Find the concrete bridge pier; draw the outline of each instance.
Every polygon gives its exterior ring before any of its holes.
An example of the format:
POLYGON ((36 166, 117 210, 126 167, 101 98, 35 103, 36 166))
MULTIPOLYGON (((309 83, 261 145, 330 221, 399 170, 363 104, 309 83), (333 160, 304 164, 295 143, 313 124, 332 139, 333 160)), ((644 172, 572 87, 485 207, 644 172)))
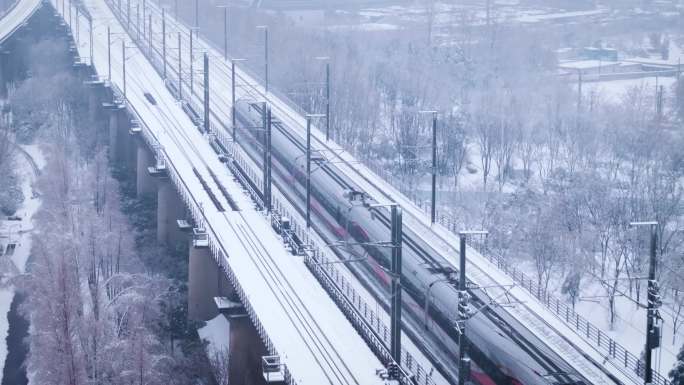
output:
POLYGON ((124 111, 123 119, 119 119, 119 123, 118 134, 120 134, 122 158, 121 167, 130 175, 134 177, 137 167, 137 133, 133 133, 131 130, 133 123, 130 116, 127 111, 124 111))
POLYGON ((157 242, 162 245, 173 246, 188 236, 178 228, 177 219, 186 219, 186 210, 184 204, 177 193, 171 181, 168 178, 164 177, 158 180, 157 187, 157 242))
POLYGON ((188 303, 188 319, 200 321, 209 321, 220 315, 227 318, 230 326, 227 332, 229 336, 228 369, 228 382, 232 385, 267 385, 262 373, 261 358, 269 354, 244 308, 240 303, 233 287, 228 280, 226 273, 218 266, 208 247, 195 247, 191 242, 189 256, 188 303))
POLYGON ((193 320, 204 321, 211 320, 219 314, 219 310, 215 302, 215 297, 228 297, 232 298, 234 294, 232 287, 227 278, 214 259, 208 247, 196 247, 191 241, 189 253, 189 275, 188 298, 188 317, 193 320))
POLYGON ((118 106, 112 106, 109 111, 108 124, 108 136, 109 138, 108 143, 109 159, 112 166, 118 165, 121 160, 121 152, 120 148, 122 145, 119 135, 119 121, 121 118, 122 113, 118 106))
POLYGON ((229 317, 230 326, 229 353, 228 371, 229 379, 228 383, 232 385, 268 385, 263 376, 261 362, 262 357, 268 355, 268 353, 249 317, 245 316, 238 317, 229 317))
POLYGON ((6 64, 8 56, 5 52, 5 47, 0 45, 0 97, 4 97, 7 96, 6 77, 5 73, 6 69, 6 64))
POLYGON ((156 183, 154 179, 150 174, 148 168, 154 165, 155 161, 154 155, 151 152, 141 138, 137 139, 136 172, 136 196, 139 198, 146 195, 154 194, 156 191, 156 183))

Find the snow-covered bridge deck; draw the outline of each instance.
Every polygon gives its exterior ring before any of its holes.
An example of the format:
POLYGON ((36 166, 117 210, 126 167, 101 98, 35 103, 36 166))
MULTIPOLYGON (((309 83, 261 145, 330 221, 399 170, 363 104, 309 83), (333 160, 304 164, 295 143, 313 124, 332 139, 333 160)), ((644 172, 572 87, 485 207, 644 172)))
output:
MULTIPOLYGON (((375 371, 384 367, 307 269, 301 259, 289 254, 262 214, 255 210, 252 202, 166 88, 163 81, 124 31, 102 0, 83 0, 82 5, 92 18, 93 34, 93 65, 97 72, 106 78, 108 65, 107 26, 115 37, 112 42, 112 75, 110 87, 123 88, 121 38, 127 47, 126 104, 138 117, 143 127, 143 136, 150 145, 159 146, 170 177, 197 222, 203 224, 210 238, 210 247, 217 261, 233 281, 246 308, 271 353, 279 355, 282 363, 286 365, 288 382, 301 384, 383 384, 375 371), (195 171, 206 181, 226 211, 219 210, 198 180, 195 171), (219 184, 229 194, 234 204, 221 194, 219 184), (153 95, 155 103, 151 103, 145 93, 153 95), (239 211, 230 210, 231 205, 238 205, 239 211)), ((81 11, 79 52, 81 57, 90 58, 89 24, 81 11)))
POLYGON ((39 9, 42 4, 42 0, 18 0, 0 20, 0 44, 13 34, 14 32, 27 22, 30 17, 39 9))

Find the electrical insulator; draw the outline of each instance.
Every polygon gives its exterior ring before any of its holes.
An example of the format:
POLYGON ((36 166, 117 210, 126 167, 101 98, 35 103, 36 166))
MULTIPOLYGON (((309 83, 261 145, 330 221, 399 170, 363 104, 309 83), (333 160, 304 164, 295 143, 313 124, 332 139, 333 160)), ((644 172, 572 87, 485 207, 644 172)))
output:
POLYGON ((648 290, 649 290, 649 305, 656 308, 660 307, 662 304, 662 298, 660 295, 658 282, 654 280, 648 282, 650 283, 648 290))
POLYGON ((389 379, 395 380, 399 379, 399 368, 397 364, 396 363, 392 363, 388 366, 387 370, 387 374, 388 372, 389 379))
POLYGON ((661 330, 660 326, 654 326, 649 332, 648 338, 650 339, 649 344, 650 348, 654 349, 660 347, 661 334, 661 330))
POLYGON ((467 292, 463 291, 462 291, 460 292, 459 293, 459 299, 458 310, 459 316, 461 319, 465 319, 470 317, 470 310, 469 306, 470 296, 467 292))

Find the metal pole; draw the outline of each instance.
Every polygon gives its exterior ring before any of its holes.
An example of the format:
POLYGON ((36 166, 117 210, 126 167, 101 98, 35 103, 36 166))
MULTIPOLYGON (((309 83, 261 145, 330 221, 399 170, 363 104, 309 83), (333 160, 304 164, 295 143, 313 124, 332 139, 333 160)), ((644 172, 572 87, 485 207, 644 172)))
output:
POLYGON ((108 58, 108 79, 111 83, 111 32, 109 24, 107 27, 107 38, 108 58))
POLYGON ((94 55, 93 42, 93 29, 92 18, 90 18, 89 21, 89 47, 90 61, 90 65, 93 66, 94 55))
POLYGON ((162 8, 162 44, 163 66, 163 78, 166 79, 167 75, 167 67, 166 46, 166 25, 165 8, 162 8))
POLYGON ((197 32, 196 32, 198 35, 199 27, 199 0, 195 0, 195 27, 197 32))
POLYGON ((190 84, 190 92, 191 98, 194 91, 194 78, 193 73, 194 69, 193 58, 194 60, 193 49, 193 32, 191 27, 190 32, 190 49, 189 53, 190 57, 189 80, 190 84))
POLYGON ((661 85, 658 87, 656 100, 657 102, 656 108, 657 116, 657 120, 659 124, 662 120, 663 112, 663 99, 664 87, 665 86, 661 85))
POLYGON ((178 32, 178 86, 179 100, 182 100, 182 90, 183 86, 182 81, 182 57, 181 52, 182 54, 181 45, 181 32, 178 32))
MULTIPOLYGON (((70 0, 69 3, 69 26, 72 27, 72 1, 70 0)), ((73 28, 72 29, 73 31, 73 28)))
POLYGON ((269 89, 269 76, 268 49, 268 44, 269 42, 268 27, 264 28, 265 34, 264 55, 265 53, 265 93, 268 93, 269 89))
POLYGON ((127 0, 127 20, 126 29, 129 30, 130 26, 130 13, 131 7, 130 0, 127 0))
POLYGON ((227 4, 224 8, 224 60, 227 60, 228 54, 228 8, 227 4))
POLYGON ((204 132, 209 134, 210 130, 210 118, 209 111, 210 105, 209 68, 209 57, 207 51, 204 54, 204 132))
POLYGON ((124 99, 126 99, 126 50, 125 41, 122 37, 122 52, 123 72, 123 89, 124 99))
POLYGON ((78 7, 76 7, 76 17, 75 21, 76 35, 76 39, 77 45, 80 45, 80 17, 79 13, 80 11, 78 7))
POLYGON ((401 315, 402 303, 401 299, 402 293, 401 283, 402 265, 402 209, 394 203, 391 208, 391 238, 392 250, 391 271, 392 275, 391 290, 391 345, 390 349, 393 360, 399 365, 401 365, 401 315))
POLYGON ((231 88, 232 92, 231 94, 232 102, 231 106, 232 128, 232 132, 233 142, 236 142, 236 109, 235 105, 236 99, 235 71, 235 62, 231 60, 231 88))
POLYGON ((581 70, 578 70, 578 90, 577 111, 577 120, 578 128, 581 123, 581 119, 582 99, 582 91, 583 81, 582 74, 581 70))
POLYGON ((328 141, 330 136, 330 90, 331 92, 330 85, 330 63, 328 58, 328 62, 326 62, 326 141, 328 141))
POLYGON ((657 347, 655 342, 659 335, 655 332, 656 306, 656 286, 655 281, 657 258, 656 260, 657 246, 657 225, 651 225, 650 250, 649 270, 648 279, 648 292, 647 315, 647 333, 645 355, 645 374, 644 378, 645 384, 652 384, 653 380, 652 367, 652 350, 657 347))
POLYGON ((466 380, 470 377, 469 373, 470 369, 470 360, 468 357, 468 343, 465 334, 465 316, 467 309, 466 262, 466 234, 460 234, 460 250, 459 273, 459 307, 458 311, 459 333, 458 341, 459 349, 459 368, 458 372, 459 378, 458 385, 466 385, 466 380))
POLYGON ((307 115, 307 122, 306 143, 307 141, 306 150, 306 226, 308 230, 311 226, 310 213, 310 204, 311 188, 310 184, 311 164, 311 117, 307 115))
POLYGON ((145 25, 146 17, 146 0, 143 0, 143 6, 142 21, 143 33, 143 37, 144 39, 147 35, 146 24, 145 25))
POLYGON ((153 40, 152 19, 152 15, 151 13, 148 17, 149 21, 148 36, 148 50, 150 55, 152 56, 153 52, 153 40))
POLYGON ((267 138, 267 132, 266 134, 268 123, 267 108, 267 104, 264 100, 262 103, 262 124, 263 136, 262 140, 263 152, 263 163, 262 167, 263 177, 263 188, 262 188, 264 208, 268 210, 266 207, 267 205, 268 178, 268 167, 267 165, 268 161, 267 138))
POLYGON ((437 170, 437 116, 434 112, 432 123, 432 179, 431 212, 431 223, 434 224, 436 219, 436 192, 437 170))
POLYGON ((140 5, 138 4, 136 4, 136 32, 137 40, 140 40, 140 5))
POLYGON ((272 115, 270 106, 269 105, 267 112, 266 144, 267 156, 266 163, 267 167, 266 169, 267 173, 266 196, 266 209, 270 214, 272 207, 272 145, 271 141, 272 137, 272 115))

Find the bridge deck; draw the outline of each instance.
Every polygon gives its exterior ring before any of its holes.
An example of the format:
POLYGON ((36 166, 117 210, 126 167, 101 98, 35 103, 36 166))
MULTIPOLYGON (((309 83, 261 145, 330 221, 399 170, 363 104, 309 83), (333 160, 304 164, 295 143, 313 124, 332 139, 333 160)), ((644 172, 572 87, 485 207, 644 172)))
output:
POLYGON ((0 20, 0 43, 4 42, 9 37, 29 19, 42 4, 42 0, 19 0, 0 20))
MULTIPOLYGON (((257 212, 249 199, 166 88, 163 81, 127 36, 103 1, 95 0, 84 0, 83 4, 93 19, 93 64, 98 72, 106 77, 108 64, 107 25, 114 36, 112 43, 112 84, 123 85, 121 43, 123 37, 127 48, 127 99, 141 121, 146 141, 160 144, 171 177, 196 219, 203 222, 212 240, 211 249, 229 275, 235 279, 238 290, 260 332, 264 333, 269 348, 279 355, 291 374, 293 382, 300 384, 380 384, 384 383, 375 373, 383 366, 306 268, 301 259, 288 253, 261 213, 257 212), (202 177, 226 211, 220 211, 200 184, 197 175, 202 177), (241 210, 233 212, 227 200, 220 191, 219 184, 225 189, 241 210), (145 96, 145 92, 153 95, 156 104, 151 103, 145 96)), ((80 22, 80 40, 77 44, 81 57, 90 57, 88 22, 83 17, 80 22)))

